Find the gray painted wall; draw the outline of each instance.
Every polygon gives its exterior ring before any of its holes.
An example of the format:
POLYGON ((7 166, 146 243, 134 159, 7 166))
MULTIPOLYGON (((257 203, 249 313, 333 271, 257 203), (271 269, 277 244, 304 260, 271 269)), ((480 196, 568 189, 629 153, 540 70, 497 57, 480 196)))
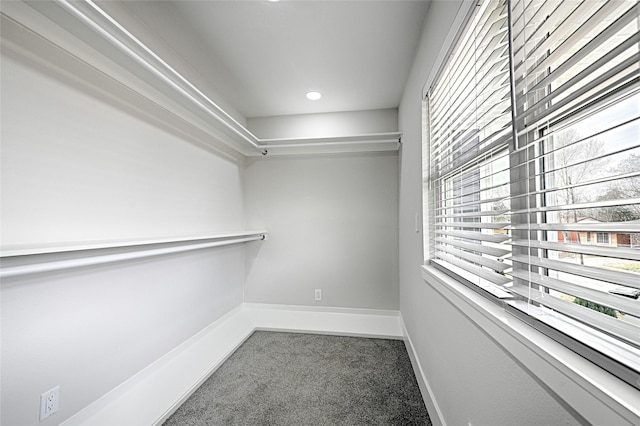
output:
POLYGON ((398 310, 397 262, 397 233, 398 173, 397 152, 379 154, 359 154, 263 158, 249 161, 245 173, 245 200, 248 228, 267 228, 269 236, 257 253, 247 252, 245 295, 246 302, 398 310), (314 302, 314 291, 317 287, 323 290, 323 302, 314 302))

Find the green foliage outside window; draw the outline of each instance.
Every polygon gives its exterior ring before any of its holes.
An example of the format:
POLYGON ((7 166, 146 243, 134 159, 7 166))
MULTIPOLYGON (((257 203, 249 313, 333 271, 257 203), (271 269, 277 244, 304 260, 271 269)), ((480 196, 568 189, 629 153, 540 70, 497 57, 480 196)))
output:
POLYGON ((577 297, 574 299, 574 303, 584 306, 604 314, 617 318, 617 313, 614 309, 598 304, 577 297))

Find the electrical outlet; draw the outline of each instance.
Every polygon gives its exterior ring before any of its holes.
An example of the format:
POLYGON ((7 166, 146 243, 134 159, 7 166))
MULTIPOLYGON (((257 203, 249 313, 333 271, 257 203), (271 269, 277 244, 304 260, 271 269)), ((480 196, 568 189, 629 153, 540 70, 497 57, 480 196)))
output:
POLYGON ((315 289, 315 301, 321 301, 322 299, 322 290, 320 289, 315 289))
POLYGON ((58 386, 46 392, 41 395, 40 406, 40 421, 41 421, 53 414, 59 409, 59 386, 58 386))

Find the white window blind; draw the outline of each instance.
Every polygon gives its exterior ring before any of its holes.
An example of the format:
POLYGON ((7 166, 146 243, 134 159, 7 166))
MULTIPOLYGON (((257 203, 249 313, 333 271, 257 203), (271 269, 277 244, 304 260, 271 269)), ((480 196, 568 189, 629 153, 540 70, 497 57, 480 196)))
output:
POLYGON ((640 388, 640 184, 640 6, 637 0, 485 0, 478 5, 427 97, 429 166, 427 178, 431 238, 427 239, 430 263, 476 288, 482 288, 503 301, 507 309, 634 386, 640 388))
POLYGON ((511 282, 507 274, 511 266, 509 258, 510 247, 505 244, 509 239, 509 145, 512 139, 511 123, 507 13, 507 0, 493 0, 480 5, 428 97, 430 153, 431 163, 430 169, 433 231, 432 263, 437 264, 492 292, 500 285, 511 282))
MULTIPOLYGON (((619 376, 638 386, 640 366, 640 263, 640 112, 638 1, 620 0, 557 1, 515 0, 511 2, 515 99, 516 148, 512 154, 512 177, 514 196, 512 201, 513 291, 525 302, 514 305, 543 323, 570 336, 582 346, 586 342, 607 358, 618 359, 620 365, 610 366, 619 376), (585 327, 590 336, 578 338, 578 330, 585 327)), ((592 359, 593 355, 578 346, 577 350, 592 359)))

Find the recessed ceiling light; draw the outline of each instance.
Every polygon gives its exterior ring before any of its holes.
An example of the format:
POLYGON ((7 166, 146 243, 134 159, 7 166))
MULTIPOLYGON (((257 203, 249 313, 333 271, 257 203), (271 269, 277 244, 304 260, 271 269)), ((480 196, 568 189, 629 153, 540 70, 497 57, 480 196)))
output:
POLYGON ((322 94, 316 91, 311 91, 306 93, 306 97, 310 100, 319 100, 322 96, 322 94))

